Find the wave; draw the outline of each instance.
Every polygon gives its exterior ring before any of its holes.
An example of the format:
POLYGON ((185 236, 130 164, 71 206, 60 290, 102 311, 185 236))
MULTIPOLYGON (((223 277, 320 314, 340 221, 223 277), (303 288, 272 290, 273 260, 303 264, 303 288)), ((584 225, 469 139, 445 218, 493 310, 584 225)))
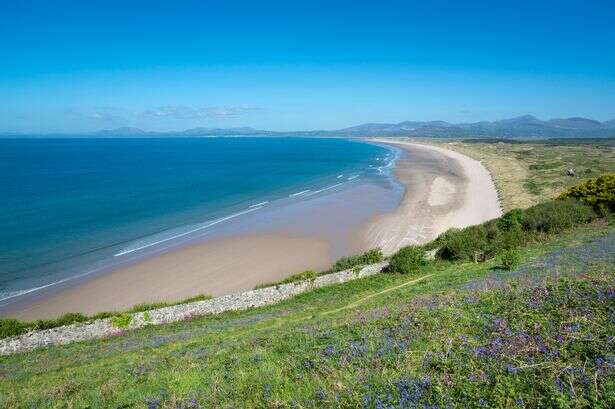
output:
POLYGON ((354 175, 349 177, 348 176, 347 180, 350 181, 355 179, 359 177, 359 175, 354 175))
POLYGON ((0 301, 4 301, 34 292, 76 279, 81 278, 101 270, 101 268, 90 270, 84 273, 72 276, 53 282, 41 286, 29 288, 21 290, 2 292, 0 292, 0 301))
POLYGON ((294 197, 302 195, 307 193, 311 191, 312 190, 309 189, 295 193, 289 195, 289 197, 294 197))
POLYGON ((339 179, 343 177, 343 174, 341 174, 337 176, 337 179, 339 179))
POLYGON ((255 204, 249 206, 249 208, 261 207, 269 203, 269 201, 265 201, 255 204))
POLYGON ((321 189, 315 191, 309 192, 311 193, 306 194, 306 196, 312 196, 322 192, 330 190, 340 186, 344 184, 343 181, 342 183, 338 183, 321 189))
POLYGON ((254 211, 258 210, 262 208, 262 206, 259 206, 235 213, 228 216, 211 221, 197 227, 181 233, 159 240, 152 242, 147 243, 133 248, 129 248, 115 254, 114 253, 114 257, 122 256, 128 254, 163 243, 178 238, 186 236, 190 234, 210 227, 223 222, 254 211))

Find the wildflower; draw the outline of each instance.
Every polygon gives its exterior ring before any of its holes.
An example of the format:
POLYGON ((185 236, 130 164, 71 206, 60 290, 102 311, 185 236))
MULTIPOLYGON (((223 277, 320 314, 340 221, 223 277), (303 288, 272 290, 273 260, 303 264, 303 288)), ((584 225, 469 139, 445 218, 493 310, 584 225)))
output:
POLYGON ((554 382, 556 386, 559 390, 561 392, 563 392, 564 388, 564 385, 561 379, 559 378, 560 377, 556 378, 554 382))
POLYGON ((327 345, 324 350, 323 354, 326 356, 329 356, 334 354, 335 352, 335 350, 333 346, 331 345, 327 345))

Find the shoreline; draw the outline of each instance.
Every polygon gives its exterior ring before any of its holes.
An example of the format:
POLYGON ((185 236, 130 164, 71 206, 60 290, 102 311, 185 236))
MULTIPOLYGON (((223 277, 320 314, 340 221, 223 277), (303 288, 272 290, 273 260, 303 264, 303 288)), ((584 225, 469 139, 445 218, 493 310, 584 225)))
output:
MULTIPOLYGON (((282 229, 239 234, 191 244, 156 255, 136 263, 85 281, 23 305, 17 304, 2 315, 28 320, 55 317, 68 312, 91 314, 103 311, 125 310, 139 303, 177 300, 200 294, 219 296, 252 289, 256 285, 279 280, 306 269, 325 270, 340 254, 349 255, 380 246, 387 255, 406 245, 429 241, 450 227, 463 227, 497 217, 501 212, 490 174, 480 163, 461 154, 441 148, 394 140, 371 139, 366 141, 396 147, 403 151, 392 170, 396 179, 406 189, 396 209, 389 211, 372 211, 363 223, 338 236, 323 237, 320 233, 327 225, 341 222, 349 211, 360 204, 367 209, 369 200, 387 192, 380 191, 358 190, 350 195, 332 195, 328 202, 317 203, 294 214, 286 214, 286 222, 304 218, 303 212, 312 212, 311 221, 319 220, 316 225, 307 227, 300 234, 282 229), (339 246, 345 250, 335 250, 334 246, 339 246), (495 197, 491 197, 491 186, 495 197)), ((283 217, 276 214, 268 217, 283 217)))
POLYGON ((496 187, 491 174, 480 162, 458 152, 434 146, 404 140, 373 138, 372 142, 395 146, 405 151, 406 155, 398 159, 394 171, 395 177, 406 189, 400 205, 391 213, 374 217, 364 227, 361 235, 366 245, 380 247, 386 255, 390 255, 402 247, 415 244, 422 244, 433 240, 450 228, 461 228, 481 223, 500 216, 502 212, 496 187))

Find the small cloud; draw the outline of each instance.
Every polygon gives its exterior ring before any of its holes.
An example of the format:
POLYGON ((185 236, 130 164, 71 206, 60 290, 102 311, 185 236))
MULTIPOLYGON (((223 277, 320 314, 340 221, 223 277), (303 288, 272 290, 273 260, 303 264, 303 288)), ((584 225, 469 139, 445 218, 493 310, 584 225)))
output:
POLYGON ((76 109, 70 108, 64 111, 67 115, 80 118, 85 118, 96 121, 105 122, 113 122, 125 120, 127 115, 122 109, 114 107, 108 106, 101 106, 97 107, 82 109, 76 109))
POLYGON ((168 118, 182 120, 209 119, 222 119, 237 118, 260 108, 237 106, 213 106, 209 107, 193 108, 185 106, 162 106, 143 111, 139 116, 157 119, 168 118))

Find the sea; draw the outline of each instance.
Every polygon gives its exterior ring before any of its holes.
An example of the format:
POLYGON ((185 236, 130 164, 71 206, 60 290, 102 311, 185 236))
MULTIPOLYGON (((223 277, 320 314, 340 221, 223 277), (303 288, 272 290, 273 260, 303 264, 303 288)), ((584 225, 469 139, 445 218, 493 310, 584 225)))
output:
MULTIPOLYGON (((391 147, 342 138, 246 137, 158 138, 30 138, 0 139, 0 305, 6 305, 25 295, 112 269, 143 257, 197 240, 215 237, 218 231, 228 233, 229 226, 249 226, 244 220, 256 220, 260 212, 277 212, 299 203, 316 200, 364 184, 387 186, 394 184, 391 169, 399 152, 391 147)), ((379 209, 395 206, 400 197, 400 190, 396 193, 379 209)))

